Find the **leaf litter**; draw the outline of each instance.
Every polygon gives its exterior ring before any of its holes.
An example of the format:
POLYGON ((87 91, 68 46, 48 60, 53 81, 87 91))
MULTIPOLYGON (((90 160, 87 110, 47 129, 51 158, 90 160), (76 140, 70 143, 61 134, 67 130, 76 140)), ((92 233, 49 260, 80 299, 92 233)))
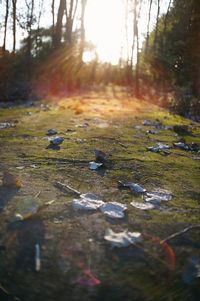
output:
POLYGON ((98 198, 99 197, 92 193, 88 193, 86 194, 82 194, 80 195, 80 199, 73 199, 72 203, 72 207, 77 210, 79 209, 86 210, 96 210, 101 207, 104 203, 103 201, 98 198))
POLYGON ((89 163, 89 169, 92 170, 96 170, 102 166, 103 166, 103 163, 99 163, 92 161, 90 162, 89 163))
POLYGON ((13 188, 17 188, 17 189, 21 188, 22 184, 20 179, 19 177, 14 175, 7 171, 4 171, 2 181, 3 186, 13 188))
POLYGON ((143 203, 134 201, 133 200, 130 204, 134 207, 138 209, 144 210, 148 210, 155 209, 157 206, 155 204, 149 203, 143 203))
POLYGON ((58 132, 54 129, 52 128, 47 130, 47 135, 51 136, 52 135, 56 135, 57 133, 58 132))
POLYGON ((4 123, 0 123, 0 129, 7 129, 15 126, 14 125, 13 123, 6 122, 2 122, 4 123))
POLYGON ((134 245, 141 242, 142 240, 142 236, 140 232, 130 232, 127 230, 117 233, 115 232, 111 229, 107 229, 105 235, 104 234, 104 239, 110 243, 113 248, 116 247, 120 248, 121 247, 127 247, 131 245, 134 245))
MULTIPOLYGON (((167 201, 171 199, 170 193, 165 190, 158 189, 148 193, 143 187, 136 183, 127 183, 122 185, 122 187, 128 188, 135 193, 144 194, 144 199, 146 203, 141 203, 133 201, 131 205, 135 207, 143 210, 152 209, 156 207, 156 203, 160 203, 162 201, 167 201)), ((93 202, 102 202, 100 206, 99 203, 97 209, 99 209, 106 215, 112 217, 112 212, 114 212, 113 217, 119 218, 124 216, 124 212, 127 208, 127 206, 116 202, 108 202, 106 203, 99 199, 99 197, 92 193, 80 194, 79 192, 75 194, 81 195, 79 200, 89 201, 91 203, 87 206, 91 206, 93 202)), ((123 247, 136 244, 141 241, 143 237, 142 237, 140 232, 128 232, 128 230, 118 233, 116 233, 110 229, 109 229, 104 236, 105 240, 109 241, 113 247, 123 247)), ((85 274, 86 278, 80 278, 79 284, 87 286, 96 286, 95 281, 87 270, 85 274), (89 284, 91 280, 91 285, 89 284)), ((108 156, 108 155, 101 151, 95 149, 96 160, 103 163, 93 162, 88 163, 95 163, 98 168, 103 165, 108 156)), ((162 150, 168 149, 171 147, 163 147, 162 143, 158 143, 158 147, 162 150)), ((49 142, 55 145, 60 145, 63 141, 60 143, 55 143, 49 142)), ((55 137, 51 139, 62 138, 60 137, 55 137)), ((77 208, 80 209, 85 209, 83 208, 77 208)), ((154 124, 153 126, 158 126, 154 124)))
POLYGON ((107 202, 100 207, 100 211, 107 216, 111 218, 124 218, 124 213, 127 209, 127 206, 123 204, 116 202, 107 202))
POLYGON ((108 158, 108 154, 107 154, 104 152, 100 150, 96 149, 94 150, 96 161, 99 162, 104 163, 107 159, 108 158))
POLYGON ((118 187, 121 188, 129 188, 133 193, 144 194, 146 191, 147 190, 140 185, 136 183, 130 183, 132 182, 124 183, 122 181, 118 181, 118 187))
POLYGON ((73 199, 72 202, 72 207, 76 210, 85 210, 89 211, 92 210, 92 211, 100 209, 100 210, 104 215, 109 217, 111 218, 115 218, 119 219, 120 218, 124 218, 124 211, 127 210, 127 206, 123 204, 116 202, 107 202, 107 203, 101 200, 98 196, 90 192, 85 194, 81 194, 79 199, 73 199))
POLYGON ((151 120, 146 119, 146 120, 143 121, 143 125, 146 126, 152 126, 157 128, 162 126, 162 123, 158 120, 153 121, 151 120))
POLYGON ((138 209, 144 210, 161 209, 161 202, 164 201, 170 201, 172 198, 172 194, 170 191, 159 188, 158 188, 151 192, 147 192, 143 197, 144 202, 137 202, 133 200, 131 203, 132 206, 138 209))
POLYGON ((164 144, 160 142, 159 143, 158 141, 157 146, 155 146, 147 147, 147 150, 153 152, 157 153, 161 152, 168 153, 167 151, 172 147, 166 144, 164 144))
POLYGON ((53 145, 57 146, 63 143, 64 139, 65 138, 57 136, 55 137, 49 138, 49 141, 51 145, 53 145))
POLYGON ((158 189, 155 190, 151 192, 146 193, 145 197, 144 195, 144 199, 146 202, 155 203, 160 203, 162 201, 170 201, 172 198, 172 193, 170 191, 158 188, 158 189))
POLYGON ((21 221, 29 218, 37 213, 40 207, 41 206, 39 201, 35 198, 28 198, 30 199, 19 200, 21 201, 16 204, 16 213, 12 221, 21 221))

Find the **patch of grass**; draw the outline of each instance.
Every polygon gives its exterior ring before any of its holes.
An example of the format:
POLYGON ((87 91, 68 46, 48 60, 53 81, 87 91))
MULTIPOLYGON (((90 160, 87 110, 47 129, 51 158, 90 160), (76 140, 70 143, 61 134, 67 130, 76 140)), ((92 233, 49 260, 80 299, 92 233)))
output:
MULTIPOLYGON (((199 224, 200 178, 200 172, 197 160, 192 159, 198 154, 172 148, 168 156, 147 151, 147 147, 155 145, 158 141, 171 145, 182 136, 176 136, 173 130, 159 129, 159 133, 154 135, 145 132, 153 127, 142 125, 145 119, 155 120, 159 119, 163 125, 171 125, 182 124, 190 126, 191 135, 184 136, 186 143, 200 143, 200 129, 197 124, 141 101, 131 100, 123 95, 118 99, 111 97, 107 98, 96 93, 86 96, 78 96, 71 99, 63 99, 53 103, 44 102, 44 106, 5 109, 0 111, 0 122, 19 120, 13 128, 0 130, 0 145, 1 149, 0 158, 0 172, 7 169, 20 177, 23 185, 11 198, 7 200, 2 208, 0 224, 0 233, 2 240, 8 248, 12 250, 7 259, 3 259, 2 269, 10 272, 17 286, 13 289, 5 278, 5 283, 15 293, 19 292, 24 296, 32 295, 31 300, 40 300, 38 292, 44 284, 48 289, 48 300, 53 301, 58 287, 63 290, 66 284, 62 279, 67 275, 63 271, 63 266, 70 267, 70 273, 76 276, 82 273, 75 264, 73 257, 78 261, 87 262, 91 256, 94 263, 96 271, 105 280, 110 278, 115 285, 123 285, 130 289, 143 290, 145 286, 145 293, 154 295, 159 299, 163 291, 167 291, 164 284, 157 297, 155 290, 155 273, 159 270, 157 265, 155 271, 155 261, 150 272, 145 263, 137 269, 137 264, 141 264, 139 259, 134 264, 135 269, 129 269, 129 262, 124 259, 123 254, 111 254, 112 261, 107 259, 108 252, 103 239, 106 228, 110 227, 116 231, 121 231, 125 229, 144 231, 163 238, 170 233, 172 225, 174 231, 182 225, 199 224), (42 259, 44 261, 41 272, 37 275, 37 283, 30 270, 28 275, 20 270, 16 270, 10 263, 16 261, 20 252, 19 239, 22 229, 18 226, 10 230, 10 222, 19 206, 20 202, 36 196, 40 192, 38 199, 43 206, 46 201, 55 200, 52 205, 43 209, 30 220, 30 224, 39 220, 44 227, 46 237, 43 242, 42 259), (56 181, 60 181, 73 187, 83 193, 89 191, 97 194, 105 201, 118 201, 127 205, 128 209, 125 219, 121 221, 112 221, 104 217, 100 212, 94 213, 75 212, 71 207, 71 201, 76 196, 62 191, 54 186, 56 181), (149 191, 158 187, 170 190, 173 195, 172 201, 163 204, 163 210, 143 211, 132 207, 130 203, 133 199, 142 203, 142 197, 133 195, 129 190, 119 190, 117 184, 119 180, 126 182, 135 182, 141 184, 149 191), (104 169, 97 171, 90 171, 89 162, 95 160, 94 149, 100 149, 110 154, 104 169), (55 128, 60 136, 64 136, 64 141, 59 150, 48 149, 48 138, 46 134, 49 128, 55 128), (49 279, 49 264, 52 268, 51 273, 52 279, 49 279), (145 285, 145 280, 153 279, 149 285, 145 285), (131 279, 137 276, 137 283, 131 279), (21 166, 25 168, 16 169, 21 166)), ((31 232, 30 237, 36 235, 31 232)))

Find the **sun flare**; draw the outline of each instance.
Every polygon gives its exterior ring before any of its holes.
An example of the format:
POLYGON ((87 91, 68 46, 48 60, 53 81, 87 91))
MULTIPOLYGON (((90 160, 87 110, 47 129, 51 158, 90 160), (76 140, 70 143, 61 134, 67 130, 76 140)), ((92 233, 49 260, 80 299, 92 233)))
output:
MULTIPOLYGON (((123 45, 124 33, 124 28, 122 25, 124 22, 124 14, 123 1, 119 0, 88 0, 86 10, 85 23, 86 39, 91 42, 96 46, 96 50, 99 60, 103 62, 109 62, 113 64, 117 64, 118 63, 122 45, 123 45)), ((89 61, 94 58, 94 54, 86 53, 84 57, 85 61, 89 61)))

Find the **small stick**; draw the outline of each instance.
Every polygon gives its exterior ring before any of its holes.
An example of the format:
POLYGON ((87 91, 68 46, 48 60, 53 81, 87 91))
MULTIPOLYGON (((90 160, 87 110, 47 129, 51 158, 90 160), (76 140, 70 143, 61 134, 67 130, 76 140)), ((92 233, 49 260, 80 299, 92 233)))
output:
POLYGON ((74 193, 78 195, 82 194, 80 193, 82 192, 80 192, 77 190, 76 190, 73 188, 67 185, 60 182, 56 182, 56 185, 60 188, 65 190, 69 190, 74 193))
POLYGON ((127 188, 129 187, 125 187, 127 186, 121 181, 116 181, 119 183, 117 184, 121 186, 119 187, 127 188))
POLYGON ((0 288, 5 294, 9 295, 10 294, 0 283, 0 288))
POLYGON ((188 231, 195 228, 200 228, 200 225, 193 225, 195 226, 190 226, 178 232, 176 232, 169 236, 160 242, 162 243, 167 242, 165 241, 171 240, 171 239, 176 237, 187 232, 188 231))
POLYGON ((41 266, 40 252, 40 248, 39 244, 36 244, 35 247, 35 270, 38 271, 40 270, 41 266))
POLYGON ((35 198, 38 198, 40 196, 41 192, 40 190, 35 196, 35 198))
POLYGON ((120 142, 118 143, 121 147, 128 148, 128 146, 120 142))
POLYGON ((49 201, 48 201, 43 205, 47 206, 52 205, 55 201, 56 200, 51 200, 49 201))

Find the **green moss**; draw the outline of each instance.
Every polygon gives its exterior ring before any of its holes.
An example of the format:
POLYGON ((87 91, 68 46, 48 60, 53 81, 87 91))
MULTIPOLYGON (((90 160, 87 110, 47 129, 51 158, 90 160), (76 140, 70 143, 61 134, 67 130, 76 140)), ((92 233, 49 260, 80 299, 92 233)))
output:
MULTIPOLYGON (((200 172, 197 160, 193 159, 197 154, 171 148, 168 156, 147 151, 147 147, 162 142, 170 145, 179 138, 172 130, 161 129, 155 136, 145 132, 152 127, 142 126, 144 119, 154 120, 158 119, 165 125, 172 125, 180 124, 191 125, 191 135, 185 136, 186 143, 200 143, 200 129, 197 124, 191 122, 179 116, 173 115, 154 106, 149 107, 143 102, 132 103, 127 100, 115 100, 113 105, 104 99, 90 99, 83 104, 82 114, 76 114, 76 108, 71 107, 61 108, 55 105, 46 111, 38 107, 5 109, 0 111, 0 122, 18 120, 15 127, 0 131, 1 140, 0 171, 7 169, 21 178, 23 187, 7 200, 1 216, 0 227, 0 234, 7 247, 13 251, 8 255, 8 259, 3 258, 2 269, 9 272, 17 285, 13 288, 5 278, 5 283, 18 297, 18 291, 27 298, 31 290, 35 291, 30 300, 45 300, 45 297, 38 298, 38 292, 44 284, 48 292, 48 300, 55 300, 56 293, 58 288, 64 291, 66 287, 66 274, 61 270, 64 264, 70 266, 70 273, 76 276, 82 274, 75 262, 87 262, 91 257, 97 273, 103 282, 102 287, 109 281, 116 287, 126 287, 128 296, 126 300, 131 300, 131 292, 136 289, 141 293, 150 294, 154 300, 160 300, 160 296, 168 293, 165 282, 157 292, 156 274, 160 275, 160 267, 156 260, 148 269, 151 258, 149 250, 147 263, 139 266, 141 258, 131 263, 137 253, 129 260, 122 254, 109 251, 103 239, 106 228, 110 227, 117 231, 125 229, 144 231, 163 238, 172 233, 171 224, 175 232, 182 225, 199 224, 200 178, 200 172), (44 239, 43 262, 42 270, 37 276, 37 283, 30 271, 28 275, 20 270, 15 270, 11 263, 16 260, 19 250, 18 234, 17 229, 8 231, 9 222, 16 211, 17 205, 28 198, 37 196, 38 191, 41 204, 54 199, 55 203, 48 207, 44 207, 34 218, 41 220, 44 224, 48 239, 44 239), (57 180, 69 185, 82 192, 90 191, 99 194, 104 201, 118 201, 128 205, 128 211, 125 219, 121 222, 109 221, 99 213, 86 213, 74 212, 71 207, 71 201, 75 196, 59 190, 54 185, 57 180), (142 201, 141 196, 133 196, 129 190, 119 190, 117 184, 118 180, 136 182, 142 185, 149 191, 159 187, 170 190, 173 195, 172 200, 163 204, 164 210, 143 211, 133 208, 129 203, 133 200, 142 201), (95 148, 100 149, 110 154, 104 170, 96 172, 89 169, 89 162, 95 160, 94 153, 95 148), (46 133, 49 128, 55 128, 65 139, 59 150, 47 149, 48 143, 46 133), (49 266, 51 266, 51 279, 49 279, 49 266), (88 123, 85 127, 81 127, 84 123, 88 123), (55 219, 62 222, 56 224, 55 219), (17 169, 21 165, 24 169, 17 169), (139 125, 140 129, 135 128, 139 125)), ((76 107, 82 100, 75 99, 76 107)), ((73 290, 69 284, 69 289, 73 290)))

